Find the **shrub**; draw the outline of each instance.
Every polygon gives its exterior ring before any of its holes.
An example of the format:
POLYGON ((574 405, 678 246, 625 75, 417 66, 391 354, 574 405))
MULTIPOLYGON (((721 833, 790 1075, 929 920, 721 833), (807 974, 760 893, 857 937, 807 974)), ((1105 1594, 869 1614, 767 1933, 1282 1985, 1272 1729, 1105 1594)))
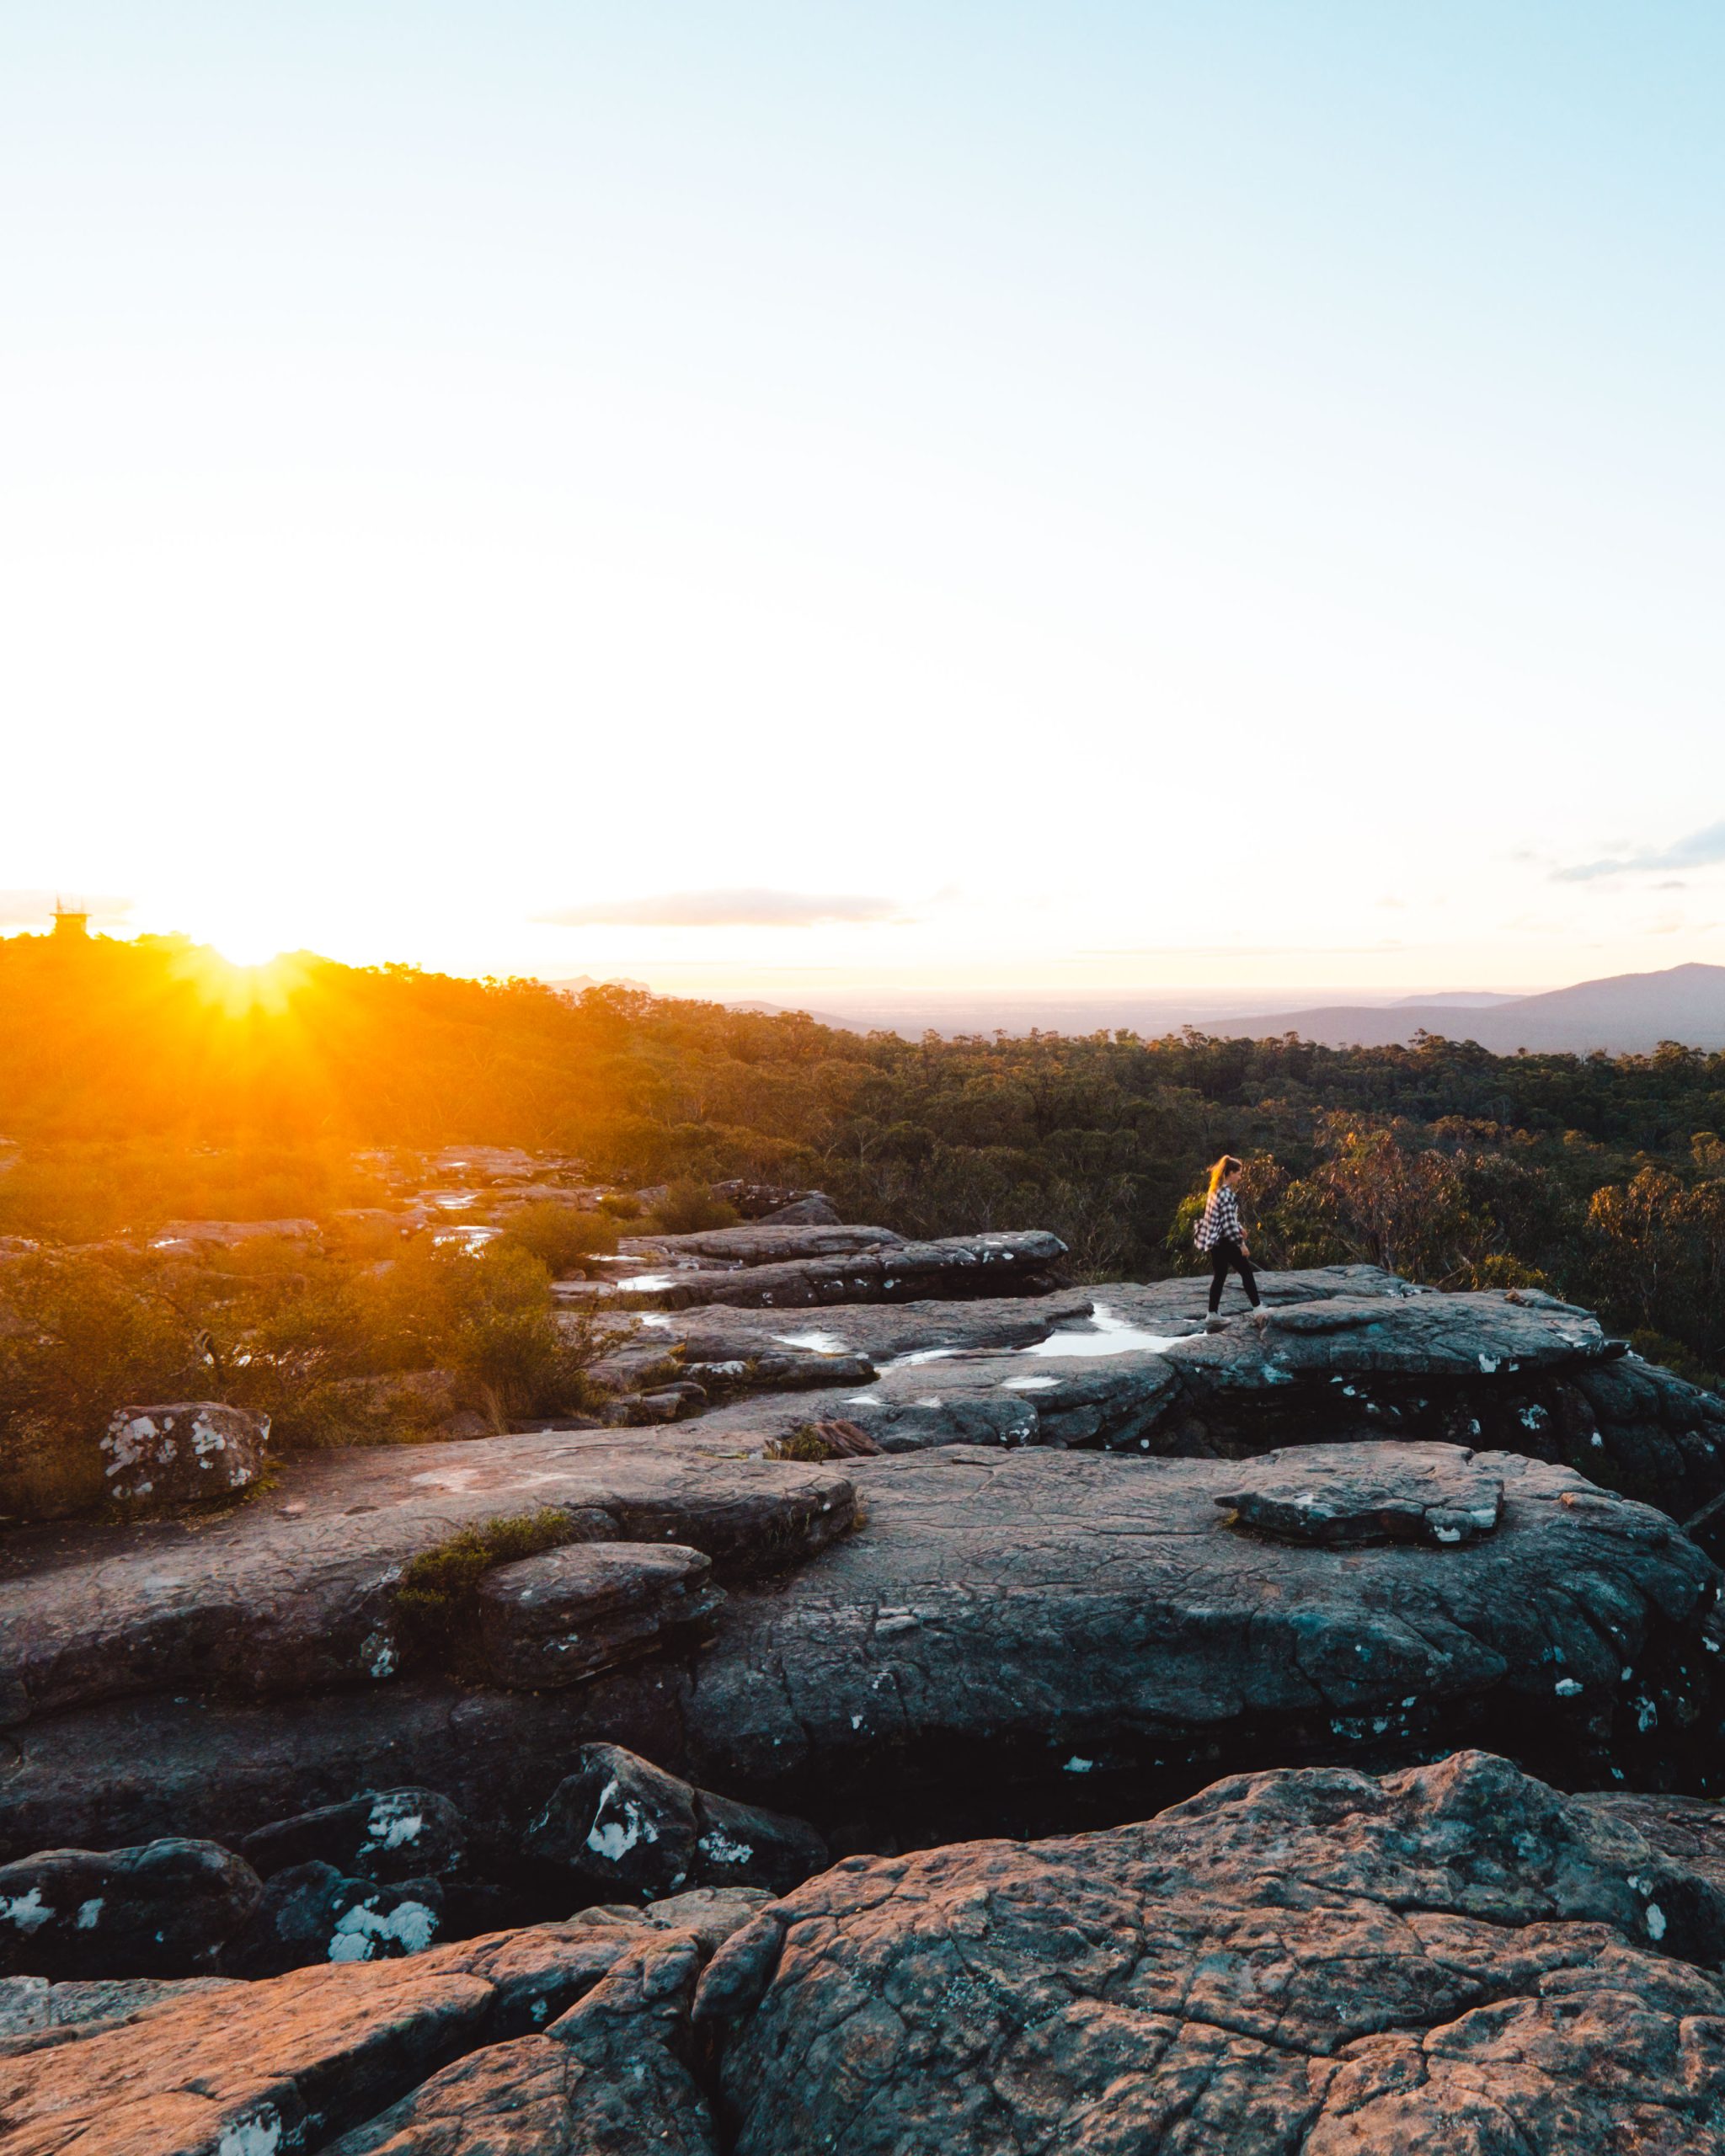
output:
POLYGON ((698 1232, 735 1225, 739 1216, 734 1208, 714 1197, 709 1185, 691 1178, 682 1178, 670 1182, 665 1197, 656 1205, 651 1225, 660 1232, 677 1234, 698 1232))
POLYGON ((1664 1366, 1681 1380, 1702 1390, 1717 1391, 1725 1388, 1722 1374, 1680 1342, 1655 1331, 1637 1328, 1628 1336, 1632 1351, 1646 1361, 1664 1366))
POLYGON ((824 1464, 836 1456, 834 1451, 814 1423, 804 1422, 777 1439, 772 1440, 763 1449, 763 1456, 775 1460, 824 1464))
POLYGON ((545 1266, 553 1278, 583 1273, 585 1257, 616 1253, 621 1233, 615 1221, 604 1214, 584 1212, 551 1200, 525 1206, 509 1219, 503 1239, 522 1247, 545 1266))
POLYGON ((284 1448, 416 1440, 428 1435, 454 1401, 481 1409, 499 1429, 513 1419, 591 1404, 587 1368, 617 1337, 590 1320, 558 1315, 543 1266, 524 1248, 502 1240, 472 1254, 422 1236, 382 1264, 295 1244, 261 1240, 197 1259, 127 1248, 48 1249, 0 1262, 0 1510, 54 1515, 100 1499, 99 1439, 118 1405, 192 1398, 219 1399, 269 1416, 275 1444, 284 1448))

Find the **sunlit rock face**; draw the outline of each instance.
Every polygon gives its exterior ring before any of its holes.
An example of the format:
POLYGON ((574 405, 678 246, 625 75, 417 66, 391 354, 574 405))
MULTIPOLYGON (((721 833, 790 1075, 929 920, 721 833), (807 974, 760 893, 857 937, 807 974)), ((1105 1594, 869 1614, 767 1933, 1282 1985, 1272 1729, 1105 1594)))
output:
POLYGON ((612 2151, 612 2156, 804 2156, 811 2148, 1020 2156, 1027 2150, 1157 2148, 1215 2156, 1347 2155, 1440 2144, 1465 2156, 1571 2156, 1580 2149, 1724 2150, 1725 1901, 1719 1866, 1682 1806, 1561 1794, 1499 1756, 1468 1752, 1382 1778, 1331 1767, 1229 1778, 1139 1823, 1029 1844, 985 1839, 899 1856, 850 1856, 776 1899, 756 1889, 707 1888, 369 1962, 335 1959, 246 1984, 19 1981, 1 1998, 8 2151, 54 2156, 76 2141, 163 2156, 303 2147, 350 2156, 612 2151))
POLYGON ((838 2145, 857 2156, 926 2148, 1009 2156, 1033 2148, 1202 2150, 1214 2156, 1351 2156, 1403 2148, 1547 2156, 1627 2147, 1704 2152, 1725 2148, 1725 2073, 1719 2063, 1725 1902, 1716 1885, 1646 1838, 1631 1819, 1566 1800, 1502 1759, 1472 1753, 1380 1780, 1332 1769, 1226 1780, 1141 1826, 1032 1845, 988 1843, 842 1865, 777 1903, 726 1945, 702 1978, 694 2011, 718 2031, 729 2147, 742 2156, 790 2156, 838 2145))

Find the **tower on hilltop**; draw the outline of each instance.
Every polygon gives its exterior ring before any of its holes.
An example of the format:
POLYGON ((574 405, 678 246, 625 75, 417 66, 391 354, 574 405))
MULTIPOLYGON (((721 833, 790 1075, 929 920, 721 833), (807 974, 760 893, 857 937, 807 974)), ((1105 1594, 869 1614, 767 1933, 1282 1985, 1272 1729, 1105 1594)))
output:
POLYGON ((89 915, 88 911, 66 907, 56 896, 56 903, 52 915, 54 936, 57 938, 77 940, 88 939, 89 915))

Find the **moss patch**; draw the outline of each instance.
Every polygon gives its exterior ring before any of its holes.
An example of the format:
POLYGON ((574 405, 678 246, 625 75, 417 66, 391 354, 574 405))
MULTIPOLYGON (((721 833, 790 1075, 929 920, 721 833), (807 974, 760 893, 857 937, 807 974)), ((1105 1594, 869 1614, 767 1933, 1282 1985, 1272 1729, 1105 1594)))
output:
POLYGON ((467 1635, 480 1582, 489 1570, 559 1546, 571 1540, 572 1523, 563 1511, 548 1507, 531 1513, 500 1516, 463 1529, 412 1560, 404 1570, 393 1593, 405 1645, 412 1658, 433 1658, 446 1662, 457 1657, 467 1635))

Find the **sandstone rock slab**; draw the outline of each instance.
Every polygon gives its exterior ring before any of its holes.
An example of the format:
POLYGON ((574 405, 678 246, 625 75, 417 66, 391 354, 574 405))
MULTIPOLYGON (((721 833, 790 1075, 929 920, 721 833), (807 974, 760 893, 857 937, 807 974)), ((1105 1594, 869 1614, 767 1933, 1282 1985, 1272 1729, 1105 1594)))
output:
POLYGON ((895 1860, 851 1860, 784 1898, 719 1951, 702 1978, 696 2010, 724 2031, 720 2070, 735 2156, 789 2156, 841 2145, 848 2156, 950 2148, 980 2156, 1070 2148, 1178 2152, 1180 2156, 1342 2156, 1439 2148, 1456 2156, 1573 2156, 1582 2149, 1725 2150, 1725 1898, 1623 1822, 1605 1821, 1500 1760, 1474 1753, 1381 1780, 1335 1769, 1227 1780, 1140 1826, 1031 1845, 985 1842, 895 1860))
POLYGON ((698 1550, 675 1544, 601 1543, 569 1545, 496 1568, 486 1576, 478 1591, 476 1663, 489 1681, 510 1689, 566 1685, 638 1657, 708 1636, 724 1594, 711 1582, 712 1561, 698 1550))
POLYGON ((805 1259, 820 1259, 904 1246, 905 1238, 887 1227, 791 1221, 778 1219, 683 1234, 650 1234, 623 1237, 619 1248, 627 1254, 672 1262, 692 1260, 717 1266, 754 1267, 805 1259))
MULTIPOLYGON (((1503 1482, 1497 1529, 1454 1546, 1381 1545, 1331 1550, 1242 1535, 1223 1524, 1216 1500, 1238 1490, 1236 1464, 953 1447, 850 1465, 869 1524, 774 1595, 734 1594, 721 1638, 690 1673, 685 1755, 656 1754, 696 1780, 826 1822, 845 1801, 914 1846, 969 1818, 1027 1827, 1089 1801, 1124 1813, 1231 1767, 1359 1757, 1375 1765, 1487 1741, 1571 1784, 1715 1788, 1721 1714, 1717 1572, 1664 1517, 1519 1454, 1455 1454, 1455 1463, 1503 1482)), ((1306 1475, 1373 1486, 1394 1470, 1399 1445, 1365 1443, 1307 1449, 1306 1475)))
POLYGON ((233 1988, 239 1980, 217 1977, 173 1979, 149 1977, 52 1981, 40 1977, 0 1977, 0 2045, 11 2052, 36 2047, 43 2039, 54 2040, 59 2033, 131 2020, 142 2014, 200 1993, 233 1988))
POLYGON ((1503 1481, 1466 1449, 1411 1444, 1384 1450, 1376 1462, 1342 1477, 1327 1472, 1328 1449, 1301 1448, 1253 1459, 1214 1500, 1233 1525, 1287 1540, 1328 1546, 1401 1541, 1453 1545, 1490 1532, 1498 1524, 1503 1481))
POLYGON ((622 1307, 670 1310, 706 1303, 788 1310, 851 1304, 1046 1293, 1060 1284, 1058 1272, 1066 1246, 1046 1230, 905 1242, 895 1247, 722 1270, 674 1270, 615 1283, 560 1283, 559 1295, 567 1301, 613 1299, 622 1307))
MULTIPOLYGON (((1476 1455, 1505 1491, 1498 1529, 1465 1545, 1316 1549, 1244 1535, 1225 1526, 1215 1499, 1238 1483, 1238 1463, 949 1447, 845 1466, 868 1523, 768 1592, 734 1584, 718 1638, 692 1662, 658 1657, 557 1692, 508 1693, 420 1679, 258 1705, 168 1695, 82 1709, 14 1729, 13 1765, 0 1780, 0 1849, 28 1852, 58 1833, 104 1845, 171 1830, 228 1836, 387 1778, 443 1790, 466 1812, 518 1834, 544 1805, 577 1745, 622 1742, 696 1785, 805 1818, 857 1846, 890 1832, 904 1847, 997 1828, 1021 1833, 1139 1815, 1229 1769, 1331 1759, 1389 1765, 1483 1742, 1569 1784, 1709 1791, 1719 1785, 1717 1574, 1665 1517, 1519 1454, 1476 1455)), ((1333 1448, 1333 1471, 1377 1471, 1397 1443, 1333 1448)))
MULTIPOLYGON (((759 1906, 760 1897, 711 1895, 680 1911, 675 1905, 511 1932, 435 1948, 409 1961, 306 1967, 276 1978, 216 1987, 180 1985, 125 2020, 46 2029, 36 2047, 0 2059, 0 2109, 9 2156, 66 2156, 72 2149, 125 2150, 126 2156, 250 2156, 268 2150, 325 2149, 373 2121, 373 2137, 354 2148, 386 2147, 397 2123, 377 2139, 387 2115, 466 2055, 480 2059, 555 2027, 569 2058, 577 2132, 569 2151, 675 2149, 676 2142, 624 2139, 638 2119, 671 2123, 686 2092, 670 2064, 688 2045, 690 1993, 711 1948, 759 1906), (629 2099, 650 2086, 665 2093, 661 2108, 629 2099), (589 1997, 597 2000, 593 2016, 569 2019, 589 1997)), ((462 2101, 444 2111, 443 2130, 473 2138, 404 2143, 425 2151, 536 2146, 483 2135, 514 2133, 521 2107, 462 2101)), ((474 2086, 502 2086, 491 2059, 474 2086)))
POLYGON ((336 2143, 335 2156, 496 2156, 504 2149, 546 2156, 718 2156, 711 2112, 693 2072, 690 2007, 705 1956, 698 1939, 672 1933, 644 1940, 626 1951, 590 1992, 545 2033, 475 2052, 436 2075, 396 2106, 336 2143))
POLYGON ((13 1723, 66 1705, 173 1687, 269 1695, 392 1680, 400 1673, 406 1645, 393 1592, 406 1564, 462 1529, 496 1518, 553 1509, 565 1516, 568 1540, 677 1543, 702 1552, 724 1576, 797 1563, 848 1526, 854 1502, 850 1483, 833 1468, 694 1455, 686 1449, 597 1433, 536 1433, 471 1444, 374 1449, 307 1456, 283 1469, 281 1490, 295 1513, 249 1508, 196 1531, 165 1521, 115 1534, 94 1528, 17 1539, 0 1594, 0 1718, 13 1723))

